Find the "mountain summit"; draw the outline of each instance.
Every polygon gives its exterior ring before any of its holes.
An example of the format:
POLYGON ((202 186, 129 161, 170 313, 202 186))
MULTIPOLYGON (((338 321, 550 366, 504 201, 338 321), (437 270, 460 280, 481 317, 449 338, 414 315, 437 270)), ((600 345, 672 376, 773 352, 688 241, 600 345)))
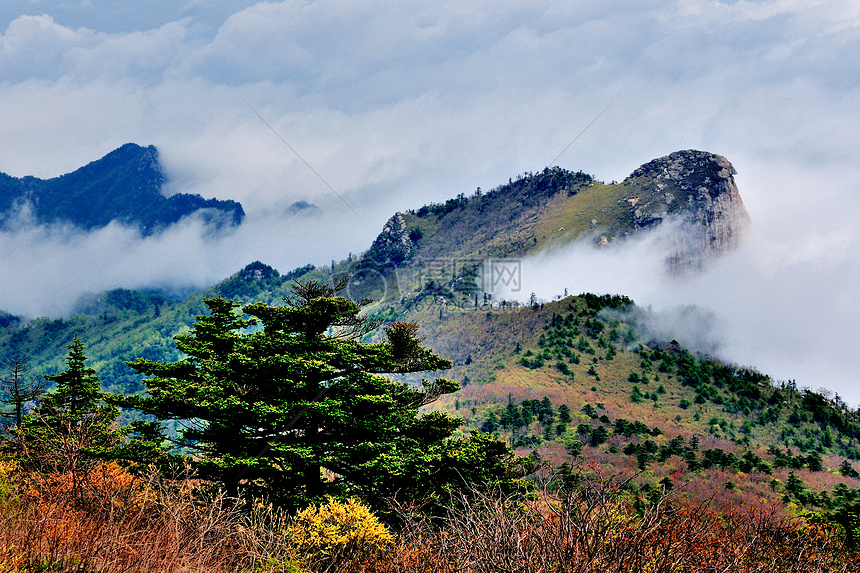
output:
POLYGON ((245 214, 241 204, 231 200, 205 199, 199 195, 179 193, 166 198, 161 192, 165 180, 158 158, 158 152, 155 146, 144 147, 129 142, 104 157, 68 174, 45 180, 29 176, 18 179, 0 172, 0 225, 5 225, 23 209, 28 209, 37 224, 68 223, 86 230, 101 228, 114 221, 138 228, 144 236, 156 233, 192 214, 198 214, 208 223, 217 226, 241 224, 245 214))
POLYGON ((730 162, 721 155, 695 150, 675 152, 647 163, 635 170, 621 185, 623 199, 628 203, 632 217, 631 226, 637 230, 645 229, 676 215, 688 223, 683 232, 675 237, 675 253, 670 262, 679 265, 699 264, 704 257, 722 254, 735 248, 746 229, 751 223, 733 177, 737 172, 730 162))
POLYGON ((671 250, 668 261, 675 270, 700 266, 709 258, 729 251, 736 247, 750 220, 733 178, 736 171, 726 157, 703 151, 685 149, 643 164, 621 183, 605 184, 582 172, 572 172, 556 167, 521 175, 485 193, 478 189, 471 198, 462 194, 441 204, 433 204, 393 215, 366 254, 367 258, 378 264, 400 264, 408 260, 460 257, 519 257, 548 248, 560 248, 577 239, 590 238, 599 244, 607 245, 620 238, 646 232, 666 221, 675 220, 679 223, 670 236, 671 250))

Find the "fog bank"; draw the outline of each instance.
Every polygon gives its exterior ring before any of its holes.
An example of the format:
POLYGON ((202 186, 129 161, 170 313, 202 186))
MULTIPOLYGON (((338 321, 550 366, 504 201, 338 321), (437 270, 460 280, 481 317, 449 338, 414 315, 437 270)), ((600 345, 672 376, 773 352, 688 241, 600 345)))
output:
POLYGON ((815 389, 830 388, 852 404, 860 404, 860 354, 857 349, 860 308, 856 290, 860 280, 860 228, 854 223, 860 215, 860 201, 832 191, 842 185, 857 185, 835 174, 811 173, 804 167, 783 163, 781 176, 746 183, 742 173, 738 177, 740 187, 756 193, 756 185, 779 186, 784 180, 808 191, 804 193, 785 192, 778 202, 751 201, 756 208, 749 207, 754 226, 736 251, 711 261, 702 272, 679 276, 666 272, 667 241, 663 240, 673 230, 669 227, 600 250, 587 241, 522 260, 523 293, 532 293, 549 300, 568 289, 571 295, 583 292, 622 294, 662 314, 650 323, 655 335, 676 339, 693 348, 737 364, 751 366, 780 380, 795 379, 799 385, 815 389))

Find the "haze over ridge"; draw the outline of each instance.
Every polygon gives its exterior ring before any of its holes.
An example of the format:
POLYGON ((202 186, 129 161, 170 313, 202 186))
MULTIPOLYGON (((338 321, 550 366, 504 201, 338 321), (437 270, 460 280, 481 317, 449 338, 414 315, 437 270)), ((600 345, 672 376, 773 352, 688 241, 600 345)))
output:
MULTIPOLYGON (((641 280, 642 292, 625 292, 642 304, 698 304, 746 317, 730 336, 754 341, 743 361, 806 385, 832 387, 856 404, 856 338, 860 193, 858 24, 860 9, 854 2, 625 2, 621 4, 551 2, 532 7, 516 3, 385 4, 206 2, 185 4, 93 1, 76 5, 47 0, 34 3, 13 0, 0 7, 0 172, 50 177, 72 170, 129 141, 158 146, 173 190, 241 201, 249 218, 229 240, 209 237, 192 222, 154 239, 114 225, 87 235, 64 228, 22 227, 2 235, 3 309, 32 316, 64 313, 79 292, 117 287, 200 286, 213 283, 258 258, 284 271, 309 262, 321 265, 367 248, 392 212, 498 185, 520 172, 540 170, 618 95, 618 99, 557 162, 607 181, 623 178, 644 161, 681 149, 696 148, 725 155, 739 171, 736 180, 753 221, 754 235, 741 253, 712 270, 706 286, 681 288, 668 302, 644 289, 659 279, 641 280), (358 219, 249 111, 238 96, 248 101, 360 214, 358 219), (283 212, 300 199, 321 206, 318 217, 287 218, 283 212)), ((631 289, 620 276, 597 283, 600 272, 595 266, 569 275, 567 289, 631 289)))

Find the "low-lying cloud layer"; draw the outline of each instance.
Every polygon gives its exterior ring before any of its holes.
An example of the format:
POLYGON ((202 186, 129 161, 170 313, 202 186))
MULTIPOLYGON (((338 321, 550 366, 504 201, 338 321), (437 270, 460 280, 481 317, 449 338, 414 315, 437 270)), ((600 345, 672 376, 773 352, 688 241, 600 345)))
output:
MULTIPOLYGON (((620 94, 619 98, 558 161, 561 166, 618 181, 646 161, 680 149, 697 148, 725 155, 739 171, 737 182, 757 229, 751 246, 690 284, 661 289, 652 281, 619 276, 595 286, 657 304, 663 292, 679 297, 670 304, 705 304, 736 329, 737 360, 809 384, 848 384, 857 368, 849 351, 856 309, 857 192, 860 188, 860 6, 853 0, 823 2, 673 0, 503 2, 266 2, 214 0, 208 2, 11 0, 0 7, 0 172, 50 177, 69 172, 129 141, 158 147, 171 184, 168 190, 241 201, 249 217, 230 237, 206 237, 193 220, 158 237, 143 238, 115 226, 84 236, 67 229, 23 229, 0 234, 0 308, 28 315, 65 313, 81 292, 122 286, 207 285, 257 258, 284 271, 307 263, 324 264, 366 248, 392 212, 498 185, 521 172, 541 169, 620 94), (359 214, 353 213, 243 102, 250 104, 359 214), (322 213, 310 220, 284 215, 290 204, 303 200, 320 206, 322 213), (772 330, 751 321, 759 315, 772 330)), ((612 274, 595 259, 589 271, 612 274)))
POLYGON ((787 193, 770 208, 759 209, 752 229, 738 250, 710 262, 702 272, 679 277, 666 272, 667 236, 674 232, 671 226, 600 250, 588 241, 522 261, 522 294, 534 292, 547 301, 566 291, 626 294, 639 305, 658 311, 647 323, 651 335, 665 340, 676 339, 687 346, 731 362, 754 367, 780 380, 794 379, 802 386, 831 389, 853 404, 860 403, 857 381, 860 357, 856 350, 860 320, 857 282, 860 277, 860 235, 854 223, 860 215, 860 196, 853 199, 829 191, 841 185, 839 176, 811 178, 804 169, 785 164, 782 178, 807 187, 802 197, 787 193))
POLYGON ((279 248, 284 259, 318 258, 336 250, 323 236, 319 241, 311 240, 319 234, 320 217, 313 209, 292 214, 285 210, 259 215, 239 227, 215 233, 204 221, 193 216, 184 219, 161 234, 142 237, 138 229, 113 223, 99 230, 85 232, 67 225, 39 226, 18 224, 0 232, 0 241, 5 247, 0 253, 0 289, 3 299, 3 310, 27 317, 68 315, 73 309, 80 295, 86 292, 96 293, 115 288, 155 289, 178 293, 213 284, 229 276, 253 260, 259 251, 279 248), (281 243, 278 236, 306 236, 307 242, 281 243))

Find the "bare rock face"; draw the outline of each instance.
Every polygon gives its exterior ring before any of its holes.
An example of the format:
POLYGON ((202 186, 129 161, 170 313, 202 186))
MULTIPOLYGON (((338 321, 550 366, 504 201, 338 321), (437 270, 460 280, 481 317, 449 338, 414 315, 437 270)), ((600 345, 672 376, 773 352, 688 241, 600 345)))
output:
POLYGON ((636 169, 623 183, 632 214, 632 224, 635 229, 644 229, 660 223, 669 218, 681 218, 683 230, 675 236, 674 253, 668 261, 679 269, 686 267, 699 267, 710 257, 734 250, 751 222, 733 177, 737 172, 726 158, 716 154, 694 150, 673 152, 667 156, 653 160, 636 169))
POLYGON ((385 224, 382 231, 375 240, 366 256, 377 263, 386 264, 397 264, 403 262, 412 252, 416 245, 407 230, 405 221, 401 212, 396 212, 385 224))

